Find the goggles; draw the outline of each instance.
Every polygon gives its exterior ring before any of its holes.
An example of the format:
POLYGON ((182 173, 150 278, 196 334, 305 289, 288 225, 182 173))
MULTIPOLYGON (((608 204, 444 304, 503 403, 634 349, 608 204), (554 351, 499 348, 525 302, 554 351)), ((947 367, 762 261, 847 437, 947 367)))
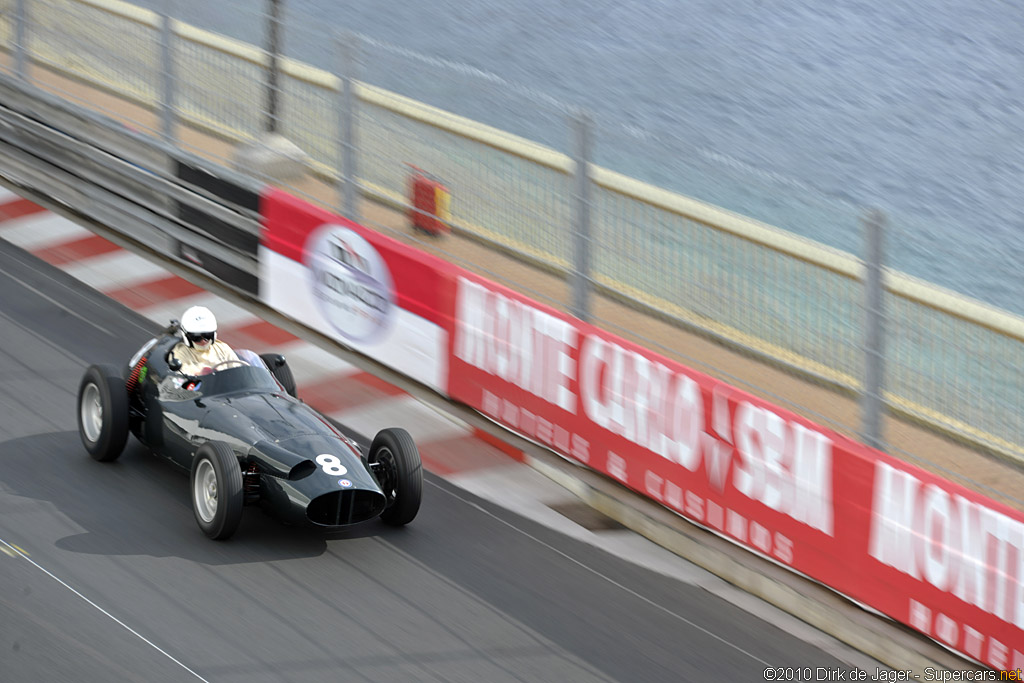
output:
POLYGON ((216 332, 200 332, 198 333, 186 333, 186 336, 190 343, 194 344, 204 342, 213 342, 216 336, 216 332))

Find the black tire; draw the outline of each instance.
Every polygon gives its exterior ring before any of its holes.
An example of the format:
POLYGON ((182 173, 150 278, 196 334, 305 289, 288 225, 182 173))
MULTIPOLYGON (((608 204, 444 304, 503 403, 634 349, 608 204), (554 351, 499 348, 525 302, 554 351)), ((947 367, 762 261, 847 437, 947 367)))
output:
POLYGON ((96 461, 107 462, 117 459, 124 449, 129 431, 129 403, 124 381, 118 369, 110 365, 92 365, 86 371, 80 383, 77 402, 77 416, 80 438, 87 451, 96 461))
POLYGON ((193 512, 198 525, 205 535, 214 540, 224 540, 233 535, 240 524, 244 502, 242 473, 238 460, 230 446, 222 442, 211 441, 204 444, 197 451, 192 463, 190 485, 193 512))
POLYGON ((297 386, 291 370, 283 356, 279 354, 261 354, 260 357, 268 367, 275 378, 290 396, 297 398, 297 386))
POLYGON ((420 507, 422 495, 422 465, 420 456, 411 435, 405 429, 391 428, 382 430, 373 439, 367 460, 388 500, 388 506, 379 517, 384 523, 394 526, 401 526, 409 523, 415 518, 420 507))

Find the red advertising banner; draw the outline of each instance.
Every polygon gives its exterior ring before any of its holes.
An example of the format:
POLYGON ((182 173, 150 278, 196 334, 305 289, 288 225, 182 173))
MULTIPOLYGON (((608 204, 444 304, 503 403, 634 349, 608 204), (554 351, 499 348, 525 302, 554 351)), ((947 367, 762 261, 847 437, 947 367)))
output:
MULTIPOLYGON (((1024 669, 1024 515, 973 491, 877 451, 715 379, 443 261, 277 191, 269 191, 261 203, 264 223, 261 258, 275 265, 264 269, 277 293, 266 299, 274 305, 306 305, 313 321, 321 310, 296 298, 293 282, 318 268, 308 252, 322 230, 333 239, 351 230, 374 248, 350 244, 334 266, 340 277, 364 261, 369 265, 352 276, 358 285, 379 254, 387 269, 398 305, 438 329, 436 348, 440 390, 514 430, 588 466, 749 549, 808 576, 996 670, 1024 669)), ((401 357, 416 339, 406 344, 387 348, 401 357)), ((385 347, 364 346, 366 353, 388 353, 385 347)), ((413 320, 409 329, 422 337, 424 327, 413 320)), ((340 295, 352 296, 353 286, 347 283, 340 295)))
POLYGON ((742 545, 821 582, 908 625, 995 669, 1024 668, 1024 517, 1016 511, 819 426, 799 416, 465 271, 458 276, 449 368, 449 395, 523 434, 577 460, 742 545))

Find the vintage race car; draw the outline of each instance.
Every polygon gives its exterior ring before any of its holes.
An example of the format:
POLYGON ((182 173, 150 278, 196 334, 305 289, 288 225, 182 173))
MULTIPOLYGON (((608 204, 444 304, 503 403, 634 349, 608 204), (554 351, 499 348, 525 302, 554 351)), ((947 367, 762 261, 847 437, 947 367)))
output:
POLYGON ((409 433, 398 428, 380 430, 366 453, 327 419, 295 396, 295 381, 283 356, 276 354, 257 355, 249 350, 235 350, 240 360, 224 362, 203 376, 189 377, 180 373, 180 362, 169 353, 179 340, 175 320, 163 335, 146 343, 122 370, 110 365, 91 365, 85 372, 78 391, 78 423, 81 440, 93 459, 112 462, 121 454, 130 431, 155 454, 190 472, 192 505, 197 524, 210 539, 227 539, 238 529, 244 505, 261 504, 284 522, 338 528, 379 517, 389 525, 405 525, 414 519, 421 505, 422 469, 419 453, 409 433))

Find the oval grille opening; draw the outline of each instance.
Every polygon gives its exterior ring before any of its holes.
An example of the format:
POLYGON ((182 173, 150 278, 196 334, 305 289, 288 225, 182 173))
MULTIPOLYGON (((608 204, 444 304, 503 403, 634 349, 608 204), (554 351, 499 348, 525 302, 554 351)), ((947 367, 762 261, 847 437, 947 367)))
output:
POLYGON ((315 498, 307 507, 307 517, 312 523, 324 526, 337 526, 353 524, 371 519, 379 515, 384 509, 386 502, 385 497, 379 492, 364 490, 346 490, 329 493, 315 498))

